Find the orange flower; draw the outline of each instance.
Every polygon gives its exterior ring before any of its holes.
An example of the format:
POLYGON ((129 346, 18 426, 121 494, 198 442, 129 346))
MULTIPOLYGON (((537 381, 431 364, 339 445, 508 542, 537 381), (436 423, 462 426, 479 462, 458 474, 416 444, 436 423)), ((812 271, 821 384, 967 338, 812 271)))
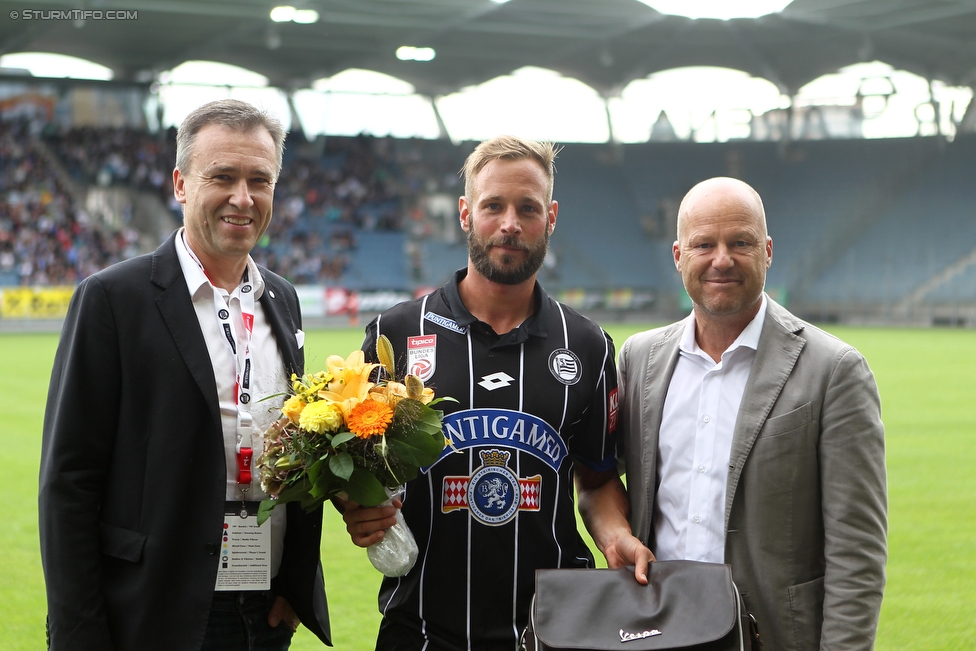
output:
POLYGON ((374 435, 383 434, 393 417, 393 410, 389 405, 373 400, 364 400, 356 405, 351 411, 347 420, 347 426, 352 433, 361 438, 367 438, 374 435))

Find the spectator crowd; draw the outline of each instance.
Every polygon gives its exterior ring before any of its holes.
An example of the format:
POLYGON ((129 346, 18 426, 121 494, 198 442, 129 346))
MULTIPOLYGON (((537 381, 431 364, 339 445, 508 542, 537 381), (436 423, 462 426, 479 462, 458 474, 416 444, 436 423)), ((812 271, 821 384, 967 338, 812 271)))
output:
POLYGON ((138 234, 130 229, 111 230, 96 227, 71 191, 59 177, 32 136, 29 122, 25 120, 0 122, 0 278, 7 284, 34 285, 70 285, 106 266, 135 254, 138 234))
MULTIPOLYGON (((175 132, 170 130, 154 134, 130 128, 60 128, 48 123, 40 129, 23 119, 0 121, 0 284, 41 285, 72 284, 112 263, 139 253, 139 234, 127 226, 112 229, 84 211, 84 191, 90 187, 123 187, 152 193, 181 220, 180 209, 172 194, 172 170, 175 159, 175 132)), ((349 270, 350 256, 358 248, 357 233, 364 231, 406 232, 412 244, 407 250, 417 250, 417 242, 455 226, 426 208, 427 197, 443 192, 460 193, 457 171, 463 154, 457 147, 429 141, 366 137, 332 137, 306 141, 303 135, 292 133, 286 144, 284 165, 275 194, 274 221, 253 255, 256 260, 297 284, 335 283, 349 270)))

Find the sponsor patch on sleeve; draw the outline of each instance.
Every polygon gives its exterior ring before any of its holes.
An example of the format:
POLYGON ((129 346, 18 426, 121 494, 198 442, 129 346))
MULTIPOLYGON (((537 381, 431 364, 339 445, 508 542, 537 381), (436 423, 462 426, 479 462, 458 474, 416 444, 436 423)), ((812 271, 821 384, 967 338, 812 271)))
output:
POLYGON ((615 432, 618 420, 618 391, 616 387, 608 394, 608 431, 611 433, 615 432))

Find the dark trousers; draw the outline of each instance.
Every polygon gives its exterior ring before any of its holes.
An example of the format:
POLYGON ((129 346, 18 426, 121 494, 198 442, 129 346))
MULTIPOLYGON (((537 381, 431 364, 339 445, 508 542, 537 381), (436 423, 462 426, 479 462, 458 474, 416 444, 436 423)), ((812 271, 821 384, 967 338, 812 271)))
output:
POLYGON ((285 651, 289 648, 293 632, 286 622, 282 621, 277 627, 268 626, 267 617, 275 597, 270 591, 220 592, 214 592, 206 633, 201 651, 285 651))

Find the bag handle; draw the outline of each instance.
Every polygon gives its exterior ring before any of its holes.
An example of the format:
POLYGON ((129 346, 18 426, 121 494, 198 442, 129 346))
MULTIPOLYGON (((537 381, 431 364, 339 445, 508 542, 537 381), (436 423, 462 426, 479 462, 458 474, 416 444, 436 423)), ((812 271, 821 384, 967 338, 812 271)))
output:
POLYGON ((740 593, 733 580, 733 594, 735 598, 736 606, 736 619, 739 641, 739 647, 740 651, 746 651, 742 621, 742 614, 744 611, 740 593))

